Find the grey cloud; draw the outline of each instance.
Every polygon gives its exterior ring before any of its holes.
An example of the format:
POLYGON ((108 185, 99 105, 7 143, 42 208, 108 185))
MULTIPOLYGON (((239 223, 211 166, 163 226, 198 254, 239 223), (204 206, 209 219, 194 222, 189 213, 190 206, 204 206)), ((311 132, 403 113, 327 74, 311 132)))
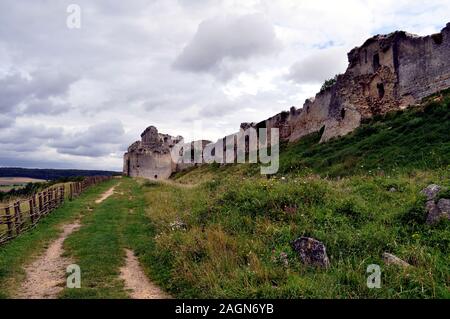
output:
POLYGON ((329 64, 320 56, 292 67, 288 82, 281 74, 297 60, 314 52, 316 44, 352 46, 360 45, 373 29, 374 24, 386 31, 401 29, 412 31, 435 25, 440 28, 447 23, 448 1, 438 0, 445 6, 437 10, 423 10, 423 4, 412 5, 404 1, 397 6, 398 12, 414 7, 425 14, 406 15, 400 19, 383 19, 382 13, 395 2, 390 1, 388 6, 373 5, 374 11, 355 8, 358 14, 344 12, 336 15, 336 4, 311 3, 306 5, 293 2, 280 4, 274 1, 249 1, 245 2, 216 0, 139 0, 128 2, 121 0, 76 0, 82 9, 82 29, 76 30, 66 29, 67 5, 75 1, 55 0, 26 1, 1 0, 0 9, 0 165, 38 167, 112 168, 120 170, 122 162, 120 152, 137 138, 146 125, 154 124, 164 133, 188 135, 192 122, 183 120, 188 116, 205 122, 204 138, 211 140, 235 131, 241 121, 260 121, 304 100, 316 92, 316 83, 345 69, 345 50, 331 57, 329 64), (61 128, 48 128, 48 124, 71 127, 73 133, 61 128), (125 129, 118 122, 96 124, 112 118, 120 119, 125 129), (235 76, 244 72, 253 76, 240 78, 235 76), (260 12, 262 15, 241 15, 249 12, 260 12), (230 16, 205 20, 223 14, 230 16), (314 84, 298 86, 296 82, 314 84), (236 82, 224 84, 229 78, 236 82), (282 40, 283 50, 277 51, 282 40), (362 30, 354 30, 359 24, 362 30), (343 68, 335 67, 342 62, 343 68))
POLYGON ((199 26, 197 32, 175 61, 173 65, 176 69, 194 72, 209 72, 221 66, 222 62, 227 59, 232 60, 244 60, 254 56, 266 55, 275 52, 280 46, 273 27, 262 15, 256 14, 250 15, 222 17, 203 21, 199 26))
POLYGON ((37 140, 47 140, 56 139, 62 136, 63 131, 62 128, 48 127, 44 125, 41 124, 37 125, 16 126, 2 130, 0 136, 0 143, 7 144, 22 144, 23 142, 37 140))
POLYGON ((345 49, 326 49, 297 62, 292 65, 287 77, 288 79, 300 84, 316 83, 320 83, 344 71, 347 65, 345 49))
POLYGON ((40 70, 27 76, 17 72, 11 73, 0 79, 0 111, 5 114, 12 113, 16 114, 39 113, 43 113, 54 114, 63 112, 67 109, 67 105, 62 105, 52 100, 52 98, 63 96, 68 90, 71 84, 75 81, 75 77, 50 70, 40 70))
POLYGON ((30 154, 40 149, 44 145, 55 139, 61 138, 63 132, 62 128, 47 127, 43 125, 32 125, 20 126, 11 124, 9 127, 0 129, 0 149, 2 150, 2 154, 9 152, 13 152, 26 154, 30 154))
POLYGON ((23 112, 25 114, 32 114, 57 115, 66 112, 71 109, 71 105, 67 103, 53 101, 48 99, 46 100, 37 99, 33 99, 25 105, 23 112))
POLYGON ((9 117, 5 115, 0 114, 0 129, 6 128, 11 126, 15 123, 15 119, 11 117, 9 117))
POLYGON ((37 168, 58 168, 62 169, 69 168, 76 168, 77 166, 72 163, 69 163, 58 160, 53 160, 52 158, 39 156, 34 158, 30 157, 28 153, 15 152, 11 152, 7 154, 4 153, 0 154, 0 160, 1 166, 8 167, 14 167, 37 168))
POLYGON ((115 121, 101 123, 90 127, 87 130, 78 132, 71 134, 67 134, 61 138, 50 143, 50 146, 56 148, 58 153, 79 156, 99 157, 118 152, 122 147, 125 137, 125 132, 121 122, 116 121, 115 121))

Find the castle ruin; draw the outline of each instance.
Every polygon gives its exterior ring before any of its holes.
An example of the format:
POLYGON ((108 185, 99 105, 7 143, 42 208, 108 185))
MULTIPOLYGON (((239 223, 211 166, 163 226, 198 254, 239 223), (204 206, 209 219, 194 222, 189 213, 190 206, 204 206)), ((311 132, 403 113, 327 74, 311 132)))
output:
MULTIPOLYGON (((182 136, 173 137, 167 134, 160 134, 155 126, 149 126, 141 135, 141 140, 133 143, 128 149, 127 153, 124 154, 123 175, 133 177, 140 177, 153 180, 164 179, 168 179, 174 172, 181 171, 196 165, 193 160, 194 153, 186 156, 192 160, 192 164, 187 161, 181 162, 173 162, 172 152, 178 150, 174 147, 184 144, 182 136)), ((212 143, 209 141, 199 141, 190 143, 201 147, 202 150, 206 145, 212 143)), ((185 156, 183 148, 179 148, 179 154, 181 157, 185 156)))
MULTIPOLYGON (((264 121, 257 123, 241 123, 241 131, 250 128, 279 128, 280 140, 292 143, 307 135, 323 130, 321 143, 336 137, 346 135, 361 125, 361 122, 376 115, 384 114, 391 111, 400 110, 412 105, 420 103, 422 99, 450 87, 450 23, 439 33, 422 37, 399 31, 386 35, 377 35, 367 40, 362 46, 351 50, 348 56, 349 65, 345 73, 337 76, 334 84, 320 92, 313 98, 307 100, 301 109, 292 108, 288 111, 282 112, 264 121)), ((131 145, 124 157, 124 174, 128 176, 138 176, 154 179, 164 179, 169 177, 172 173, 190 166, 181 166, 171 161, 170 149, 182 138, 159 134, 155 127, 149 127, 142 135, 142 141, 131 145)), ((204 142, 203 147, 208 143, 204 142)))

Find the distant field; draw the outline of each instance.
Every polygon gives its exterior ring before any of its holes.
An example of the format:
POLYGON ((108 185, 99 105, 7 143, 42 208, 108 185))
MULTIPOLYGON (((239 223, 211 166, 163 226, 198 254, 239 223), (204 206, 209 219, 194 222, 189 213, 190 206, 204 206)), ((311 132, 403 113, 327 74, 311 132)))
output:
POLYGON ((8 185, 12 185, 23 184, 33 182, 31 183, 44 182, 47 180, 30 178, 22 177, 0 177, 0 185, 4 186, 8 185))
POLYGON ((45 181, 47 180, 22 177, 0 177, 0 191, 2 191, 6 192, 12 189, 24 187, 27 183, 34 183, 47 182, 45 181))

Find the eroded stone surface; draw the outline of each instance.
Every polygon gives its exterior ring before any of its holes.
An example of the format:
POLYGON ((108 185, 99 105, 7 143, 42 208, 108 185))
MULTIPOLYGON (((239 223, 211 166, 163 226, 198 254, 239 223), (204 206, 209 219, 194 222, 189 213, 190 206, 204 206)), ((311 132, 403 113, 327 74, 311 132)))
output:
POLYGON ((326 251, 325 245, 321 242, 315 239, 307 237, 301 237, 292 243, 293 248, 298 254, 302 262, 307 265, 312 266, 325 268, 329 267, 330 263, 326 251))
POLYGON ((427 197, 427 200, 425 208, 428 214, 426 219, 427 224, 434 224, 438 223, 441 219, 450 219, 450 199, 443 198, 439 199, 437 198, 439 194, 443 188, 440 185, 432 184, 427 187, 420 192, 427 197))
MULTIPOLYGON (((186 163, 181 163, 175 162, 171 152, 176 152, 176 148, 183 144, 183 136, 174 137, 167 134, 160 134, 155 126, 149 126, 141 135, 141 141, 137 141, 132 144, 124 155, 123 173, 125 176, 140 177, 156 180, 164 180, 169 178, 174 172, 191 167, 194 164, 186 163)), ((198 141, 194 142, 194 146, 201 145, 202 149, 211 142, 207 141, 198 141)), ((183 152, 182 147, 179 152, 183 152)))
POLYGON ((398 257, 392 254, 385 252, 382 257, 385 264, 388 265, 394 265, 399 266, 405 268, 411 266, 411 265, 398 257))
POLYGON ((421 195, 422 194, 426 196, 428 201, 433 200, 435 199, 438 194, 441 190, 441 188, 440 186, 435 184, 432 184, 430 185, 421 191, 421 195))

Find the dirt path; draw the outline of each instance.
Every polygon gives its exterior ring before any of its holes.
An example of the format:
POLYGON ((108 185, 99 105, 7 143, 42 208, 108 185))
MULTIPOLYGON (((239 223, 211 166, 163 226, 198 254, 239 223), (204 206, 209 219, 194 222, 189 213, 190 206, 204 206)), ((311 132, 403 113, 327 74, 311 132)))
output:
POLYGON ((112 187, 104 193, 102 194, 100 198, 95 201, 96 204, 100 204, 101 203, 114 194, 114 191, 116 187, 120 185, 120 183, 112 187))
POLYGON ((57 297, 58 293, 64 290, 66 274, 66 267, 74 263, 70 258, 62 257, 63 251, 63 242, 68 236, 80 228, 80 224, 78 220, 74 223, 63 226, 63 232, 59 238, 50 244, 45 253, 32 263, 25 268, 26 274, 26 279, 22 284, 18 292, 17 297, 23 299, 53 299, 57 297))
POLYGON ((137 258, 131 250, 126 249, 126 262, 125 266, 121 268, 121 278, 125 283, 125 288, 130 291, 130 295, 132 299, 166 299, 171 298, 158 287, 149 281, 142 269, 137 258))

